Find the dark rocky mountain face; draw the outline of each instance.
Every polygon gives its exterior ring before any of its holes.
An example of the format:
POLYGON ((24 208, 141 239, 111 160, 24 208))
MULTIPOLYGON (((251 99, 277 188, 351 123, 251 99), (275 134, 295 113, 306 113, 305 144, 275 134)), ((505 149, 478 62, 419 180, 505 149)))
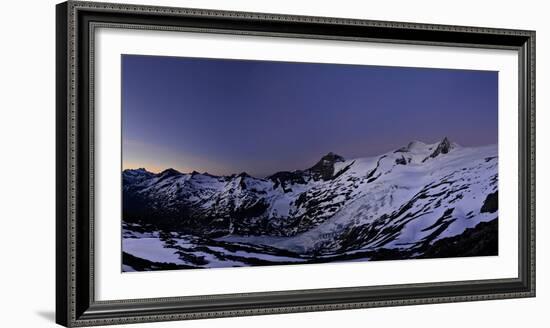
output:
MULTIPOLYGON (((310 261, 351 258, 360 254, 374 258, 420 256, 438 242, 474 228, 478 223, 494 220, 498 215, 498 153, 496 147, 462 148, 445 138, 436 144, 413 142, 404 147, 376 157, 349 160, 330 152, 308 169, 286 172, 278 172, 264 179, 256 178, 244 173, 228 176, 217 176, 205 173, 182 173, 170 168, 157 174, 141 169, 123 171, 123 219, 128 230, 146 227, 148 231, 166 232, 165 244, 172 239, 170 233, 186 238, 194 236, 193 243, 200 243, 202 251, 210 247, 231 249, 271 255, 310 261)), ((126 257, 139 265, 144 264, 129 253, 126 257)), ((179 249, 180 254, 188 252, 187 259, 197 254, 179 249)), ((449 245, 439 242, 441 250, 449 245)))
POLYGON ((446 136, 437 146, 435 150, 427 157, 422 161, 424 161, 428 160, 430 158, 434 158, 441 154, 445 154, 449 153, 454 146, 453 146, 446 136))
POLYGON ((316 181, 321 180, 326 181, 332 179, 334 176, 335 171, 334 167, 336 163, 345 162, 345 159, 341 156, 330 152, 324 156, 314 165, 310 168, 305 170, 299 170, 291 172, 284 171, 276 173, 266 178, 275 183, 275 188, 280 186, 287 191, 293 191, 288 187, 294 184, 306 184, 308 180, 312 179, 316 181))
POLYGON ((329 180, 334 176, 334 167, 335 163, 341 162, 345 161, 343 157, 333 153, 329 151, 329 153, 321 158, 322 159, 307 171, 316 179, 329 180))
POLYGON ((289 172, 286 171, 282 172, 278 172, 266 178, 274 182, 273 188, 276 189, 280 187, 282 188, 284 192, 292 192, 291 186, 295 184, 306 185, 306 177, 302 171, 289 172))

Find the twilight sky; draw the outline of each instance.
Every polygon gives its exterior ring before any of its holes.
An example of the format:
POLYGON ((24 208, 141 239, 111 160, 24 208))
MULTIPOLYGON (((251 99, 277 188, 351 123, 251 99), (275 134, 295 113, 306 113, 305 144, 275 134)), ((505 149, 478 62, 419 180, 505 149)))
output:
POLYGON ((446 136, 465 147, 497 143, 498 111, 498 72, 482 71, 392 67, 327 64, 254 61, 131 55, 122 55, 122 75, 123 169, 144 167, 155 173, 171 167, 183 172, 197 171, 220 175, 245 172, 260 178, 278 171, 304 169, 313 165, 325 154, 331 151, 348 158, 378 155, 405 145, 412 140, 435 142, 446 136))

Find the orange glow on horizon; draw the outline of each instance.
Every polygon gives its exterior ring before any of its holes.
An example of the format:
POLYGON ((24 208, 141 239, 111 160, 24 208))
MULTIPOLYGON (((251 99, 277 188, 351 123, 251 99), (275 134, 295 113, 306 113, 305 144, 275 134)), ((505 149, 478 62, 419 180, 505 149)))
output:
POLYGON ((168 166, 163 167, 155 165, 148 165, 129 163, 124 163, 122 169, 122 170, 143 168, 148 171, 154 173, 159 173, 169 168, 172 168, 180 172, 185 173, 189 173, 193 171, 193 169, 187 167, 173 166, 168 165, 168 166))

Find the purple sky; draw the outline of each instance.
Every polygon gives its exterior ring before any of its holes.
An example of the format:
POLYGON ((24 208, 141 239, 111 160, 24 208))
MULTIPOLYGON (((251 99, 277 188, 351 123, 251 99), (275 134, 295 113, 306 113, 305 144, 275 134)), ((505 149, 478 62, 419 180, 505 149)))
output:
POLYGON ((482 71, 325 64, 123 55, 122 64, 123 168, 144 167, 155 172, 171 167, 184 172, 196 171, 224 175, 245 171, 253 176, 265 176, 278 171, 302 169, 312 166, 320 157, 331 151, 348 158, 377 155, 405 145, 412 140, 435 142, 446 136, 465 147, 497 143, 498 112, 498 72, 482 71))

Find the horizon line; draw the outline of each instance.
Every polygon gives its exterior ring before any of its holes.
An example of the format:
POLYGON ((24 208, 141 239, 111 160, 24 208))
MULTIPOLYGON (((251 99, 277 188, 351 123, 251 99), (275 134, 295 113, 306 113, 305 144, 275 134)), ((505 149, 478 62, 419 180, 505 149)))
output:
MULTIPOLYGON (((342 156, 335 152, 330 151, 320 156, 318 160, 309 167, 304 169, 304 168, 299 169, 278 171, 258 177, 258 175, 253 175, 245 171, 242 171, 238 173, 222 174, 217 174, 211 173, 206 170, 200 170, 194 169, 191 171, 183 171, 174 167, 168 167, 161 169, 160 168, 156 169, 148 168, 147 165, 138 165, 130 167, 122 167, 122 172, 129 170, 144 170, 147 172, 155 174, 160 174, 168 170, 174 170, 181 174, 188 175, 196 174, 207 175, 218 177, 223 177, 238 176, 244 174, 255 178, 262 179, 281 172, 293 172, 306 170, 310 168, 320 161, 324 157, 330 154, 333 154, 342 157, 345 161, 377 157, 386 154, 390 152, 394 152, 400 148, 395 149, 378 155, 370 156, 364 156, 349 158, 342 156)), ((428 143, 418 140, 409 141, 406 146, 415 142, 419 142, 425 145, 431 145, 440 144, 445 139, 446 139, 453 144, 461 148, 471 148, 484 147, 496 145, 498 146, 498 143, 494 143, 475 146, 467 146, 465 147, 457 143, 452 141, 447 137, 443 137, 436 142, 428 143)))

